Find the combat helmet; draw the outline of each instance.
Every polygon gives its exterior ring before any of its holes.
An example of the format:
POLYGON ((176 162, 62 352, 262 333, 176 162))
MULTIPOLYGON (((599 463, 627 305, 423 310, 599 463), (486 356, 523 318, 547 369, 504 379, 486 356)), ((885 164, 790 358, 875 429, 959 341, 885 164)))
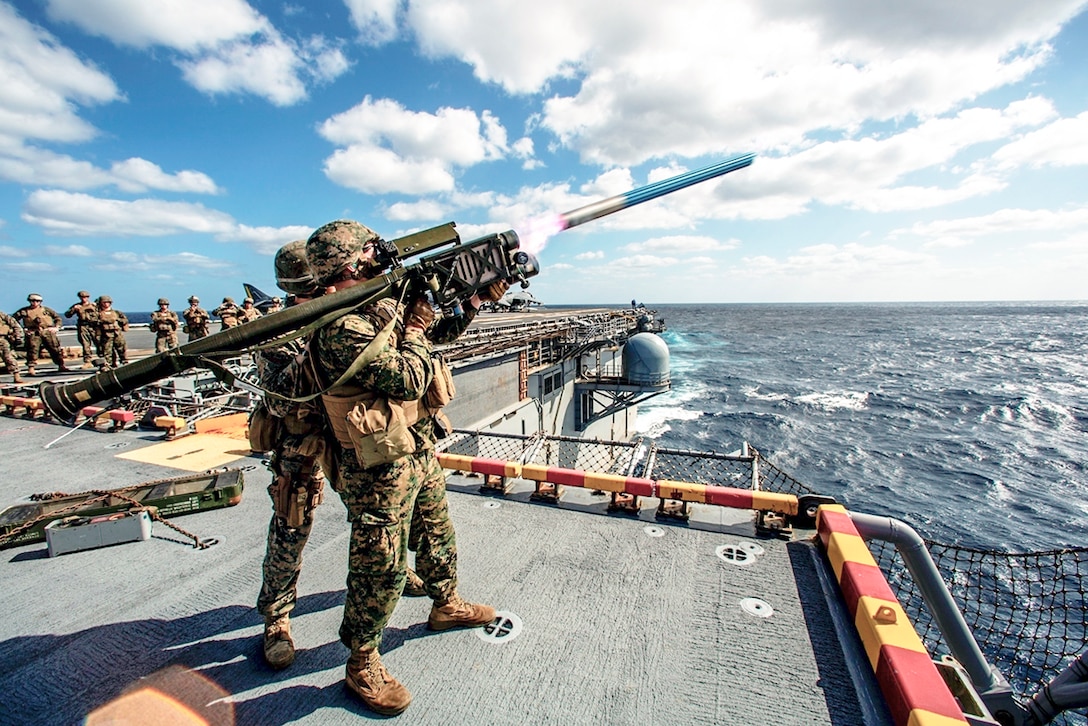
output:
POLYGON ((255 300, 251 297, 247 297, 243 300, 243 304, 253 304, 255 300))
POLYGON ((166 305, 168 306, 170 304, 168 299, 164 298, 159 298, 157 302, 158 305, 166 305))
POLYGON ((84 290, 80 290, 76 295, 80 298, 84 298, 84 297, 88 298, 90 297, 90 293, 88 291, 84 290))
POLYGON ((228 296, 229 297, 224 297, 222 303, 225 304, 234 304, 234 302, 233 298, 228 296))
POLYGON ((27 296, 27 301, 32 302, 36 301, 40 302, 44 301, 41 295, 36 293, 32 293, 27 296))
POLYGON ((108 295, 102 295, 98 297, 96 302, 101 303, 112 303, 112 297, 108 295))
POLYGON ((191 303, 199 303, 200 301, 198 297, 194 295, 188 298, 188 302, 191 303))
POLYGON ((306 258, 315 281, 320 286, 325 286, 337 280, 341 273, 360 259, 364 245, 381 239, 374 231, 359 223, 351 220, 337 220, 321 226, 310 236, 306 243, 306 258))
POLYGON ((280 248, 275 255, 274 264, 276 275, 276 283, 279 288, 288 294, 312 297, 319 290, 306 259, 307 240, 297 240, 288 243, 280 248))

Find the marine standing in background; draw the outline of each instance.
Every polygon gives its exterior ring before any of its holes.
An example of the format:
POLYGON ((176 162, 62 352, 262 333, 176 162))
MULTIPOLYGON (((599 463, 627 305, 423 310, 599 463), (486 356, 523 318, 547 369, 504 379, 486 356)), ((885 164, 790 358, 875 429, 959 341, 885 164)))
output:
POLYGON ((83 362, 82 369, 94 368, 93 355, 101 355, 101 351, 97 344, 97 306, 90 299, 90 293, 86 291, 78 291, 79 302, 72 305, 64 314, 67 319, 77 315, 77 335, 82 348, 83 362))
POLYGON ((272 298, 271 303, 266 312, 266 315, 274 313, 279 311, 283 309, 283 302, 281 297, 277 296, 272 298))
POLYGON ((169 309, 169 300, 161 297, 157 302, 159 309, 151 314, 151 328, 156 334, 155 352, 160 354, 178 346, 177 330, 179 326, 179 321, 176 313, 169 309))
POLYGON ((188 299, 189 307, 181 313, 186 322, 185 327, 189 342, 205 337, 209 334, 209 326, 210 316, 203 308, 199 307, 199 298, 196 296, 192 296, 188 299))
POLYGON ((240 323, 246 323, 258 319, 262 316, 259 310, 254 305, 254 300, 250 297, 246 297, 243 302, 243 306, 239 312, 239 317, 240 323))
POLYGON ((16 319, 0 310, 0 358, 6 366, 9 374, 13 375, 13 383, 18 384, 24 382, 21 376, 19 363, 14 354, 13 348, 23 336, 23 331, 16 319))
MULTIPOLYGON (((404 711, 411 702, 410 692, 383 667, 378 650, 384 629, 405 586, 410 536, 416 546, 416 567, 433 602, 427 625, 434 630, 485 625, 496 617, 493 607, 465 602, 457 593, 455 534, 448 515, 444 474, 434 452, 435 432, 431 409, 422 399, 431 391, 436 367, 426 333, 443 342, 456 338, 466 328, 482 299, 473 295, 470 314, 444 319, 432 327, 434 312, 425 298, 411 301, 408 309, 390 299, 342 316, 314 333, 309 351, 322 387, 337 383, 321 398, 327 419, 335 435, 337 467, 335 487, 348 510, 351 527, 347 589, 339 639, 352 650, 346 668, 346 685, 372 710, 388 716, 404 711), (390 413, 387 419, 409 424, 369 430, 369 414, 384 409, 390 413), (377 457, 376 435, 396 443, 394 450, 377 457), (338 380, 361 359, 368 362, 344 382, 338 380), (403 419, 391 413, 394 406, 402 409, 403 419)), ((341 219, 318 228, 307 241, 306 256, 317 283, 343 290, 369 278, 375 268, 375 232, 356 222, 341 219)))
POLYGON ((225 297, 222 304, 213 310, 212 314, 219 317, 221 321, 221 331, 234 327, 240 324, 241 310, 234 302, 232 297, 225 297))
POLYGON ((106 294, 97 298, 98 312, 98 332, 103 358, 103 370, 118 366, 127 364, 127 347, 124 331, 128 330, 128 320, 124 313, 112 308, 112 298, 106 294))
POLYGON ((41 348, 45 347, 54 363, 58 366, 58 372, 68 372, 57 333, 63 322, 60 315, 53 309, 43 306, 43 297, 33 292, 27 298, 29 305, 19 309, 12 316, 23 325, 25 332, 25 345, 27 360, 27 376, 35 376, 35 368, 40 356, 41 348))
MULTIPOLYGON (((319 402, 297 403, 266 396, 262 403, 268 416, 255 413, 250 422, 250 445, 271 451, 269 463, 274 478, 268 490, 274 508, 268 530, 266 552, 262 567, 263 580, 256 607, 264 618, 263 651, 266 662, 275 669, 285 668, 293 662, 296 654, 288 620, 297 600, 297 583, 302 564, 302 553, 312 528, 314 508, 322 501, 325 474, 334 479, 326 438, 327 429, 319 402)), ((295 339, 280 347, 254 353, 261 387, 284 397, 299 398, 314 393, 312 376, 302 375, 307 367, 298 365, 296 360, 304 350, 304 339, 295 339)), ((277 253, 274 261, 277 285, 289 295, 292 305, 306 302, 325 292, 316 285, 305 261, 305 240, 300 240, 283 246, 277 253)))

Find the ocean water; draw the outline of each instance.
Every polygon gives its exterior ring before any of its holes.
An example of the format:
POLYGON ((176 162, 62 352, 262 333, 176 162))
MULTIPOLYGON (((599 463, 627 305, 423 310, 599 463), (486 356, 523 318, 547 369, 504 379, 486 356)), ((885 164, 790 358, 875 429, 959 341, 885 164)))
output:
POLYGON ((663 335, 670 348, 672 391, 639 406, 639 430, 662 446, 731 452, 747 440, 776 465, 822 495, 829 494, 852 510, 902 518, 927 538, 951 544, 1019 553, 1088 544, 1088 303, 959 303, 955 304, 809 304, 665 305, 655 308, 669 328, 663 335))

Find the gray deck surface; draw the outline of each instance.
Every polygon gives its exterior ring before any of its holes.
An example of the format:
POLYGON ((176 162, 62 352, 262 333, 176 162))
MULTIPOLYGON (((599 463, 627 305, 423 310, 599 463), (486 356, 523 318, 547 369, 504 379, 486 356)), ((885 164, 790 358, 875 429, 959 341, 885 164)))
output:
MULTIPOLYGON (((754 538, 749 516, 703 507, 692 527, 655 523, 650 499, 640 518, 603 516, 604 499, 568 488, 562 508, 528 502, 527 482, 503 501, 471 493, 478 481, 451 475, 449 500, 458 537, 461 594, 520 617, 522 633, 501 643, 484 641, 475 630, 432 633, 426 629, 427 598, 403 598, 384 636, 383 661, 413 693, 413 703, 399 721, 415 724, 858 724, 874 718, 861 707, 828 611, 809 542, 754 538), (714 552, 719 545, 757 542, 766 552, 746 567, 724 562, 714 552), (743 598, 760 598, 775 610, 769 618, 749 614, 739 607, 743 598)), ((351 698, 342 685, 347 651, 336 638, 344 592, 348 527, 343 506, 333 492, 320 508, 308 548, 292 625, 299 656, 288 670, 273 673, 260 655, 261 619, 255 611, 270 503, 264 489, 271 477, 257 458, 246 458, 247 489, 239 506, 173 519, 179 525, 220 544, 199 552, 157 523, 151 540, 48 558, 44 543, 0 551, 0 664, 0 723, 72 724, 145 678, 201 707, 208 722, 245 724, 340 723, 379 718, 351 698), (193 671, 204 685, 193 689, 193 671)), ((0 416, 1 508, 35 492, 114 487, 185 472, 113 458, 117 452, 160 441, 160 432, 75 432, 46 451, 42 446, 69 430, 61 426, 0 416)))

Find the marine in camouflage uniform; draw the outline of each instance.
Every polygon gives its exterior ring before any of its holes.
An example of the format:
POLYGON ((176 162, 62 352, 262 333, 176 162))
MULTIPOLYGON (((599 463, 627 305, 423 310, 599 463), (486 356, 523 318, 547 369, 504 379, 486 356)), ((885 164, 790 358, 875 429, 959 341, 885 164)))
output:
POLYGON ((213 310, 211 314, 220 318, 221 322, 221 331, 237 326, 241 323, 241 310, 234 302, 232 297, 225 297, 222 304, 213 310))
POLYGON ((247 323, 259 319, 262 315, 259 310, 255 307, 253 298, 248 297, 243 300, 243 305, 239 312, 239 319, 240 323, 247 323))
POLYGON ((18 361, 13 352, 13 347, 23 336, 23 332, 18 321, 0 310, 0 358, 6 366, 8 373, 13 376, 13 383, 23 383, 18 361))
MULTIPOLYGON (((348 510, 351 527, 347 591, 339 639, 352 650, 346 669, 346 685, 374 711, 388 715, 400 713, 410 705, 411 695, 382 665, 378 652, 383 630, 399 600, 406 578, 410 535, 416 550, 416 566, 434 603, 427 623, 433 629, 482 625, 494 620, 494 608, 465 602, 457 593, 455 532, 448 516, 444 474, 434 453, 435 435, 433 419, 424 415, 409 428, 415 451, 387 463, 363 466, 339 413, 356 401, 379 398, 417 402, 425 395, 433 375, 430 339, 441 343, 455 338, 466 328, 481 301, 474 296, 471 313, 441 320, 432 326, 433 312, 426 300, 414 300, 407 309, 387 299, 361 312, 347 314, 318 330, 311 341, 311 356, 322 386, 337 382, 391 319, 396 330, 374 358, 350 379, 332 388, 322 400, 337 441, 337 475, 335 487, 348 510)), ((307 242, 306 255, 317 282, 342 290, 370 277, 377 234, 356 222, 340 220, 317 229, 307 242)))
POLYGON ((103 370, 118 366, 127 364, 127 344, 124 332, 128 330, 129 325, 127 317, 123 312, 113 309, 111 296, 103 295, 97 298, 98 314, 98 339, 101 346, 103 360, 102 365, 103 370))
MULTIPOLYGON (((268 531, 266 552, 262 568, 263 580, 256 607, 264 618, 263 651, 266 661, 275 669, 285 668, 294 661, 295 652, 288 619, 296 604, 298 579, 302 563, 302 553, 313 526, 313 511, 323 498, 324 468, 333 468, 327 457, 323 468, 319 462, 327 452, 325 420, 318 403, 297 403, 266 395, 263 403, 270 415, 278 420, 269 463, 274 479, 267 489, 274 505, 268 531)), ((299 365, 304 343, 300 338, 281 346, 255 353, 260 384, 264 389, 288 398, 301 398, 313 392, 312 378, 303 375, 306 367, 299 365)), ((300 240, 281 247, 275 258, 277 285, 291 296, 295 304, 307 301, 323 292, 314 283, 305 261, 305 241, 300 240)))
POLYGON ((185 320, 185 332, 187 333, 189 342, 205 337, 209 334, 209 325, 210 317, 206 310, 199 306, 199 298, 195 296, 191 296, 188 300, 190 306, 183 311, 182 315, 185 320))
POLYGON ((151 313, 151 322, 150 327, 156 334, 155 351, 160 354, 178 346, 177 330, 179 326, 179 320, 177 314, 169 309, 169 300, 161 297, 157 302, 159 310, 151 313))
POLYGON ((63 322, 59 314, 51 308, 42 305, 43 297, 32 292, 27 298, 29 304, 16 311, 13 316, 22 326, 25 332, 25 345, 28 375, 35 375, 35 368, 39 360, 42 346, 46 349, 61 373, 69 370, 65 365, 63 352, 57 334, 57 329, 62 326, 63 322))
POLYGON ((66 318, 77 317, 77 335, 82 348, 83 362, 83 369, 93 368, 93 354, 101 355, 96 335, 97 327, 97 305, 90 300, 90 293, 84 290, 78 292, 79 302, 72 305, 64 314, 66 318))

